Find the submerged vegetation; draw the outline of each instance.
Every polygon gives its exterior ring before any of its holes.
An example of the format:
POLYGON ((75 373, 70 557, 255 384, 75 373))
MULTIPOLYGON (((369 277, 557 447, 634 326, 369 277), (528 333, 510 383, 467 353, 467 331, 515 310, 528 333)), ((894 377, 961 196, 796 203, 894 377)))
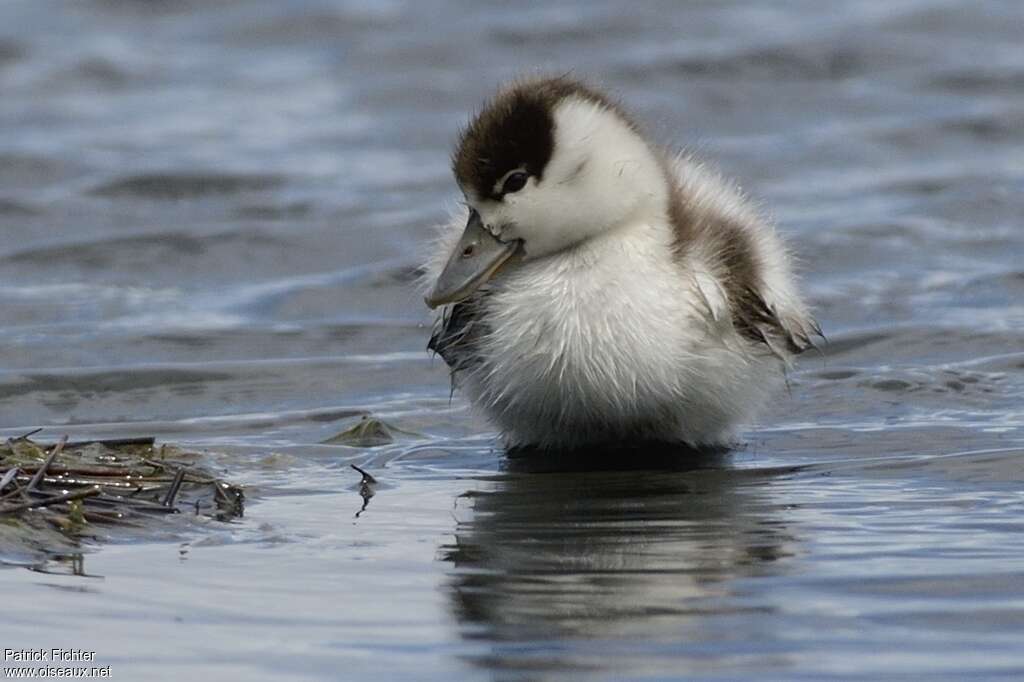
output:
POLYGON ((204 455, 167 444, 156 445, 153 437, 70 442, 66 436, 54 444, 37 443, 28 434, 0 443, 0 561, 8 563, 32 563, 34 557, 65 554, 78 548, 83 540, 97 539, 107 527, 144 529, 157 518, 180 513, 226 521, 243 515, 244 494, 240 487, 224 481, 204 465, 204 455))
POLYGON ((394 443, 396 434, 419 438, 423 438, 422 434, 401 429, 378 418, 368 415, 361 415, 360 420, 332 437, 322 442, 326 444, 365 448, 374 447, 394 443))

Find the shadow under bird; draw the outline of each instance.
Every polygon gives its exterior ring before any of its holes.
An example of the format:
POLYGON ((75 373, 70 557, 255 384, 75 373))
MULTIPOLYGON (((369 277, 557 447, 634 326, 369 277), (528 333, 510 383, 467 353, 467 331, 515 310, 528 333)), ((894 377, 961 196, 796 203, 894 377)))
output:
POLYGON ((466 200, 463 209, 441 231, 426 267, 427 305, 441 309, 428 347, 440 354, 453 371, 453 382, 501 429, 510 447, 564 449, 644 441, 673 442, 695 447, 730 445, 738 431, 777 390, 794 356, 812 347, 811 336, 821 333, 798 293, 787 252, 773 228, 734 187, 690 157, 654 146, 620 104, 587 85, 566 77, 519 80, 503 88, 463 130, 453 157, 455 179, 466 200))

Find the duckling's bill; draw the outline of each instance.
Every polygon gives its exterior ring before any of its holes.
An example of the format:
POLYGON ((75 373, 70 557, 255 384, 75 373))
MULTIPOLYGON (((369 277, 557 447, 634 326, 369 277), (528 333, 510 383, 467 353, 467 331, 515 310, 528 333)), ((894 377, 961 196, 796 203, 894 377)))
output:
POLYGON ((432 290, 425 298, 427 305, 431 308, 464 300, 492 277, 519 250, 520 240, 503 242, 487 230, 476 211, 471 211, 464 231, 432 290))

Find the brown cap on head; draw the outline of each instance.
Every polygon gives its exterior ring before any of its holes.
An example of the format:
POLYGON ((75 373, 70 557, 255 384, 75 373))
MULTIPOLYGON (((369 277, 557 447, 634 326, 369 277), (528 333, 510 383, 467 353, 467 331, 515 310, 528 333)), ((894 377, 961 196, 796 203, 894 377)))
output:
POLYGON ((464 191, 472 192, 481 198, 500 199, 502 194, 495 192, 495 183, 509 171, 520 168, 540 180, 553 153, 555 124, 553 112, 559 102, 570 96, 577 96, 617 111, 618 107, 604 95, 576 81, 563 77, 519 80, 496 95, 462 132, 452 161, 453 169, 457 182, 464 191))

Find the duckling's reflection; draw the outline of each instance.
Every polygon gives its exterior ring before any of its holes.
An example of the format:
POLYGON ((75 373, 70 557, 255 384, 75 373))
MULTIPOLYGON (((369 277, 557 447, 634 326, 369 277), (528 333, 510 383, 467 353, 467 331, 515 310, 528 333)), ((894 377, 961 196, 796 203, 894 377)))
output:
POLYGON ((496 641, 534 641, 554 638, 665 637, 697 641, 711 637, 707 616, 765 611, 768 607, 736 592, 738 578, 783 572, 796 544, 779 515, 783 506, 762 491, 767 478, 780 473, 730 467, 728 454, 679 455, 677 451, 670 457, 611 457, 596 464, 605 471, 579 471, 596 466, 594 459, 558 461, 528 457, 510 459, 507 473, 484 485, 493 488, 468 492, 463 496, 473 512, 459 512, 460 524, 453 544, 445 548, 444 558, 453 564, 450 599, 468 637, 496 641))

